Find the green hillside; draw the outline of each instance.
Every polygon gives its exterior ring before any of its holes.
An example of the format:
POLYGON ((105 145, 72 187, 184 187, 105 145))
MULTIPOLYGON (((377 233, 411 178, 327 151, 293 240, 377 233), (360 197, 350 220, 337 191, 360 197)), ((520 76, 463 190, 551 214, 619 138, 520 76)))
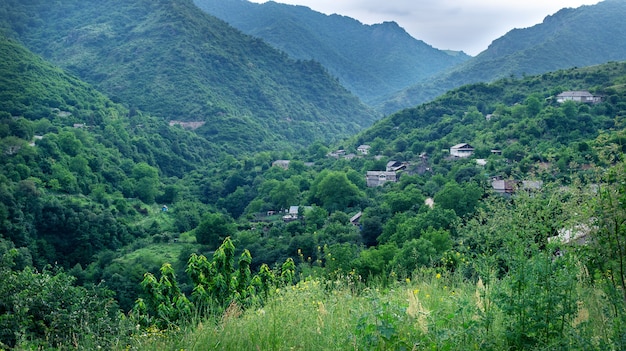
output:
POLYGON ((394 22, 389 22, 373 25, 365 25, 351 18, 337 15, 327 16, 302 6, 294 6, 270 2, 258 4, 247 1, 231 0, 195 0, 194 2, 203 10, 224 20, 245 33, 261 38, 282 51, 297 59, 318 61, 346 87, 364 101, 368 103, 422 81, 470 58, 463 53, 452 54, 434 48, 422 41, 414 39, 394 22))
POLYGON ((180 128, 171 128, 165 122, 143 114, 130 115, 128 110, 112 102, 85 83, 42 60, 12 40, 0 39, 0 131, 1 143, 0 185, 2 193, 0 203, 1 241, 23 249, 25 264, 41 267, 54 262, 68 268, 76 264, 85 265, 93 261, 95 255, 104 249, 115 250, 146 234, 149 224, 139 223, 145 205, 151 205, 156 200, 171 204, 178 195, 180 178, 206 164, 216 162, 219 152, 203 139, 180 128))
POLYGON ((543 23, 528 28, 512 30, 502 37, 492 42, 488 49, 473 58, 434 78, 430 81, 421 83, 389 98, 379 100, 378 104, 385 113, 390 113, 431 100, 449 90, 468 83, 489 82, 502 78, 538 74, 568 68, 595 65, 611 61, 620 61, 626 59, 626 44, 616 38, 623 38, 626 34, 626 25, 623 20, 626 15, 626 3, 618 0, 606 0, 595 5, 564 9, 544 19, 543 23))
POLYGON ((16 1, 3 2, 3 21, 10 34, 38 54, 75 74, 129 109, 139 109, 167 121, 206 122, 195 131, 211 142, 217 143, 232 153, 306 146, 315 140, 330 141, 349 135, 371 124, 378 117, 347 91, 318 64, 310 61, 295 61, 259 40, 242 34, 216 18, 202 13, 188 0, 171 0, 130 2, 124 1, 81 1, 75 0, 51 6, 45 1, 24 2, 16 1))

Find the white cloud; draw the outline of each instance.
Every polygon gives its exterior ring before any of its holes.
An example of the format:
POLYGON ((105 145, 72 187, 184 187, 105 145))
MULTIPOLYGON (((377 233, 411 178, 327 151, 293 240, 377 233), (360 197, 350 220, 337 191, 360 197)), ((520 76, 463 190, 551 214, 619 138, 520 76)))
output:
MULTIPOLYGON (((491 42, 512 29, 529 27, 542 22, 545 17, 553 14, 561 8, 595 4, 600 0, 528 0, 524 1, 512 0, 344 0, 277 0, 277 2, 307 6, 316 11, 328 14, 336 13, 354 18, 366 24, 380 23, 384 21, 395 21, 414 37, 440 49, 462 50, 474 56, 485 49, 491 42)), ((252 2, 266 2, 262 0, 256 0, 252 2)))

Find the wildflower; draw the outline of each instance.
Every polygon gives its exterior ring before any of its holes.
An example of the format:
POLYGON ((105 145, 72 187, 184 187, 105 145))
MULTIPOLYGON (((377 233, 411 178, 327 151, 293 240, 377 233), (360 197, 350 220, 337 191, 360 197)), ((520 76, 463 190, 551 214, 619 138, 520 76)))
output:
POLYGON ((413 292, 414 295, 417 295, 419 293, 419 289, 414 289, 413 292))
POLYGON ((437 278, 435 279, 440 279, 441 278, 441 274, 439 273, 437 273, 435 277, 437 278))
POLYGON ((410 283, 411 282, 410 278, 407 278, 405 279, 406 283, 410 283))

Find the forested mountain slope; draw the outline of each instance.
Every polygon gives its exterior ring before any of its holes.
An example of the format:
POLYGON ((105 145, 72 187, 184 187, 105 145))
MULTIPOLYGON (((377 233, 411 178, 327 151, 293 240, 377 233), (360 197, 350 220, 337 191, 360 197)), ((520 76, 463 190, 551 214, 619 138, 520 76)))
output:
POLYGON ((306 60, 312 59, 321 63, 349 89, 367 103, 415 84, 470 58, 462 52, 447 52, 436 49, 425 43, 412 37, 394 22, 388 22, 372 25, 365 25, 351 18, 338 15, 325 15, 314 11, 306 7, 281 4, 272 1, 261 4, 237 0, 193 0, 201 9, 222 19, 246 33, 261 38, 295 58, 306 60))
POLYGON ((169 127, 165 121, 138 112, 130 118, 128 110, 112 102, 87 84, 44 61, 14 41, 0 38, 0 246, 20 248, 20 264, 42 267, 54 262, 67 268, 77 264, 85 266, 102 250, 114 250, 145 235, 145 226, 136 224, 144 203, 150 205, 156 201, 171 203, 177 198, 176 182, 186 174, 215 161, 220 150, 195 134, 182 129, 169 127))
POLYGON ((196 131, 212 142, 227 146, 230 153, 307 145, 314 140, 335 140, 353 133, 372 123, 377 117, 336 81, 317 63, 310 61, 295 61, 260 40, 244 35, 224 22, 202 12, 189 0, 128 1, 112 0, 76 0, 60 2, 52 6, 46 1, 25 2, 9 0, 2 3, 2 22, 8 34, 21 41, 32 50, 54 63, 76 74, 116 101, 132 109, 139 109, 168 120, 207 122, 196 131))
MULTIPOLYGON (((506 159, 518 162, 519 169, 513 170, 510 163, 501 169, 493 164, 489 165, 491 172, 503 172, 508 176, 517 171, 517 176, 540 175, 551 181, 554 176, 560 177, 575 170, 580 171, 586 164, 597 162, 597 157, 590 159, 581 150, 589 150, 587 144, 601 135, 621 129, 626 115, 626 88, 626 62, 613 63, 558 71, 518 79, 504 78, 491 83, 478 83, 466 85, 448 92, 433 101, 394 114, 378 122, 372 127, 353 138, 352 147, 365 143, 374 143, 381 150, 397 158, 414 158, 424 151, 436 160, 447 158, 449 147, 461 143, 469 143, 474 147, 476 158, 489 158, 492 154, 491 150, 499 150, 506 159), (594 104, 587 104, 570 101, 563 103, 557 101, 557 95, 563 91, 588 91, 602 101, 594 104), (559 167, 548 172, 540 167, 559 163, 559 167), (576 158, 575 165, 569 164, 576 158)), ((620 140, 610 139, 619 144, 620 140)))
POLYGON ((418 84, 386 101, 381 100, 382 110, 388 113, 432 99, 450 89, 473 82, 488 82, 504 77, 530 75, 573 67, 581 67, 626 59, 626 43, 620 39, 626 37, 626 24, 623 20, 626 15, 626 2, 618 0, 605 0, 596 5, 584 6, 575 9, 567 8, 545 18, 542 23, 529 28, 515 29, 493 42, 484 52, 451 70, 427 82, 418 84))

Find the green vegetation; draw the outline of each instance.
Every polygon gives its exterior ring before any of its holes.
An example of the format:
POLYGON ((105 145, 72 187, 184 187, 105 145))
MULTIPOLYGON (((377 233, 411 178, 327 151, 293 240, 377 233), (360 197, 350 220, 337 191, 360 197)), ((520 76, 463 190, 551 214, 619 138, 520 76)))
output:
POLYGON ((0 95, 8 98, 0 104, 0 279, 0 349, 195 349, 201 347, 259 349, 517 349, 624 349, 626 313, 625 220, 626 63, 615 63, 461 87, 428 104, 398 112, 352 138, 331 146, 311 140, 308 149, 297 152, 286 149, 234 154, 197 134, 138 110, 118 105, 75 77, 37 57, 14 40, 0 39, 0 95), (555 101, 558 92, 583 88, 602 98, 595 104, 555 101), (364 174, 398 166, 403 169, 382 186, 369 187, 364 174), (448 148, 459 143, 471 143, 475 153, 467 158, 452 157, 448 148), (494 177, 513 185, 496 190, 491 182, 494 177), (370 145, 368 155, 352 155, 362 143, 370 145))
POLYGON ((392 113, 401 109, 429 101, 451 89, 470 83, 489 82, 508 77, 522 77, 576 67, 583 67, 601 64, 611 61, 621 61, 626 59, 626 44, 613 40, 624 35, 626 27, 622 19, 626 14, 626 5, 620 0, 606 0, 592 6, 582 6, 575 9, 569 8, 563 9, 553 15, 546 17, 542 23, 529 28, 511 30, 505 35, 493 41, 487 49, 480 54, 426 82, 421 82, 393 96, 376 101, 377 107, 385 113, 392 113))
POLYGON ((302 6, 293 6, 271 2, 261 4, 245 1, 221 0, 193 0, 198 7, 250 35, 261 38, 270 44, 297 59, 318 61, 347 88, 365 102, 369 103, 411 86, 466 60, 470 57, 461 52, 448 52, 436 49, 421 41, 413 38, 394 22, 388 22, 368 26, 348 17, 336 15, 327 16, 302 6))
POLYGON ((141 110, 166 121, 205 122, 196 132, 207 140, 211 149, 226 149, 230 155, 276 149, 290 149, 306 146, 316 140, 332 142, 348 136, 370 125, 378 117, 330 76, 320 64, 309 60, 293 60, 260 40, 245 35, 214 17, 204 14, 189 0, 145 1, 138 2, 118 1, 70 1, 51 6, 45 1, 28 2, 9 0, 0 4, 0 26, 10 37, 20 41, 32 51, 76 75, 130 110, 132 118, 136 110, 141 110))

